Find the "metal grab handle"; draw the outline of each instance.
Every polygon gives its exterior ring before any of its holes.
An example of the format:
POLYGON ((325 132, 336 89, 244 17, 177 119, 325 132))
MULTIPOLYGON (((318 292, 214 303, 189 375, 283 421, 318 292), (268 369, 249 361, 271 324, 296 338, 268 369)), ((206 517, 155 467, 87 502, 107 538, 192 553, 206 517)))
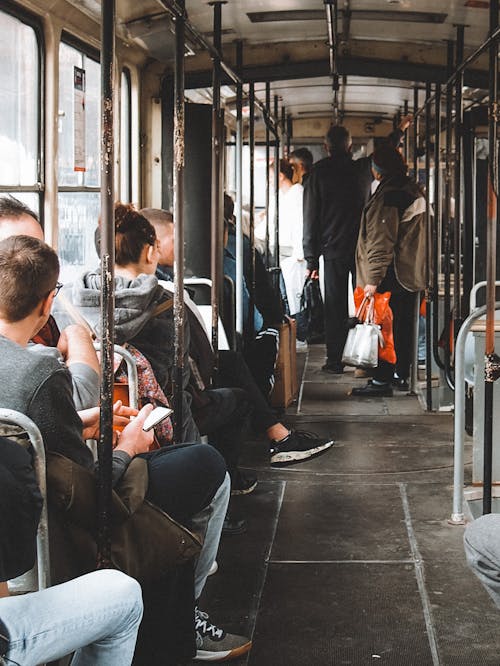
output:
POLYGON ((37 556, 38 588, 42 590, 50 586, 50 560, 48 530, 46 474, 46 459, 43 441, 39 428, 30 418, 18 411, 2 408, 0 412, 0 422, 20 427, 27 433, 34 452, 34 467, 36 478, 43 501, 42 510, 37 532, 37 556))
MULTIPOLYGON (((127 369, 129 392, 129 398, 130 408, 139 409, 139 399, 138 376, 136 362, 131 353, 124 347, 115 344, 113 347, 115 353, 122 357, 126 361, 127 369)), ((101 342, 94 342, 94 347, 96 351, 101 351, 101 342)))
MULTIPOLYGON (((476 295, 479 289, 487 286, 487 281, 481 281, 473 285, 470 293, 469 300, 469 306, 471 312, 476 309, 476 295)), ((500 281, 495 281, 495 287, 500 286, 500 281)))
MULTIPOLYGON (((462 325, 457 336, 455 346, 455 392, 454 415, 454 472, 453 507, 450 522, 454 524, 463 524, 464 520, 463 505, 464 463, 464 441, 465 419, 465 343, 467 335, 473 323, 486 313, 486 306, 481 306, 469 315, 462 325)), ((500 302, 495 302, 495 310, 500 310, 500 302)))

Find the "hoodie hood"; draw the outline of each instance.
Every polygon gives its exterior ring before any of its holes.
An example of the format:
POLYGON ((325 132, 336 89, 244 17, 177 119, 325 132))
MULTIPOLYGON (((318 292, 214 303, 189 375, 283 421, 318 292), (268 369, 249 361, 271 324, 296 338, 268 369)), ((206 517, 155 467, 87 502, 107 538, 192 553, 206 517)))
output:
MULTIPOLYGON (((115 276, 115 307, 114 314, 115 336, 117 344, 121 344, 135 337, 151 318, 154 310, 166 297, 164 290, 159 286, 157 278, 153 275, 142 274, 133 279, 115 276)), ((92 271, 83 274, 73 284, 68 287, 70 300, 81 312, 84 317, 96 331, 97 335, 100 336, 101 281, 100 272, 92 271)))

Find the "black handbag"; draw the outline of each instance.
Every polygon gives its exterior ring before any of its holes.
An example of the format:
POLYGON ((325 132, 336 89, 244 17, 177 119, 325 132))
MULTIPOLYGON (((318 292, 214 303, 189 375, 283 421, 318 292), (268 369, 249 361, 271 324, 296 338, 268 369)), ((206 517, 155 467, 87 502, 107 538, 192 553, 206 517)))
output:
POLYGON ((305 282, 302 292, 300 302, 300 311, 296 314, 297 330, 296 336, 298 340, 305 341, 312 343, 320 343, 324 341, 324 308, 318 279, 313 279, 308 277, 305 282))

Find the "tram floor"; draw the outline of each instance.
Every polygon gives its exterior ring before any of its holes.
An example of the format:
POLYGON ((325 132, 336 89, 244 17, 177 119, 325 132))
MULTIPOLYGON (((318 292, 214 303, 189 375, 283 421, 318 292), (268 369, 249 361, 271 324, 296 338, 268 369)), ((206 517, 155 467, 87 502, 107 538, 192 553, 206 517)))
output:
MULTIPOLYGON (((285 422, 335 439, 336 447, 314 460, 282 469, 270 468, 264 440, 248 442, 241 467, 255 471, 260 481, 253 494, 232 499, 232 511, 248 520, 247 533, 223 538, 218 558, 219 572, 208 581, 201 606, 210 612, 213 620, 228 630, 253 636, 251 653, 233 662, 237 666, 326 666, 382 664, 393 666, 500 666, 499 613, 466 565, 462 546, 463 528, 447 524, 451 512, 453 433, 450 413, 424 413, 416 397, 398 393, 392 398, 356 399, 348 395, 349 388, 363 382, 350 372, 337 376, 322 374, 323 347, 310 347, 308 353, 299 355, 303 373, 300 398, 286 411, 285 422)), ((468 442, 465 456, 472 457, 468 442)))

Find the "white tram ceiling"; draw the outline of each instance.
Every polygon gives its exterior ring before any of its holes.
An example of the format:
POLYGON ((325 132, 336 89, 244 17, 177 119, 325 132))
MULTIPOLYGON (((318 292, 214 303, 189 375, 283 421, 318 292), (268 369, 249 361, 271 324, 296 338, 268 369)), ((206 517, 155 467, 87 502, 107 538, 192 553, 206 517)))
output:
MULTIPOLYGON (((365 109, 368 115, 392 115, 413 99, 409 88, 429 82, 444 82, 447 78, 447 43, 456 39, 457 25, 465 25, 465 58, 487 38, 489 18, 488 0, 337 0, 338 16, 336 40, 336 65, 340 77, 347 77, 347 93, 341 98, 345 115, 365 109), (359 89, 350 91, 356 77, 367 77, 364 100, 359 89), (382 77, 402 83, 389 91, 378 81, 382 77), (380 109, 374 108, 380 99, 380 109), (373 86, 378 88, 375 96, 373 86)), ((326 14, 323 0, 229 0, 222 8, 222 39, 224 60, 235 70, 236 66, 236 40, 242 40, 244 65, 241 75, 245 82, 271 82, 271 94, 280 96, 280 102, 292 116, 306 112, 326 116, 330 115, 333 98, 330 81, 318 86, 318 78, 324 80, 330 73, 326 14), (279 81, 290 81, 301 79, 301 87, 277 85, 279 81)), ((120 34, 124 33, 169 71, 172 66, 174 40, 172 22, 165 5, 175 5, 167 0, 116 0, 120 34)), ((212 57, 196 43, 187 39, 186 88, 206 88, 212 84, 212 57)), ((212 42, 213 8, 206 0, 186 0, 187 19, 207 41, 212 42)), ((465 86, 488 88, 487 56, 482 56, 465 75, 465 86)), ((69 0, 98 19, 99 0, 69 0)), ((230 84, 229 80, 223 76, 223 83, 230 84)))

